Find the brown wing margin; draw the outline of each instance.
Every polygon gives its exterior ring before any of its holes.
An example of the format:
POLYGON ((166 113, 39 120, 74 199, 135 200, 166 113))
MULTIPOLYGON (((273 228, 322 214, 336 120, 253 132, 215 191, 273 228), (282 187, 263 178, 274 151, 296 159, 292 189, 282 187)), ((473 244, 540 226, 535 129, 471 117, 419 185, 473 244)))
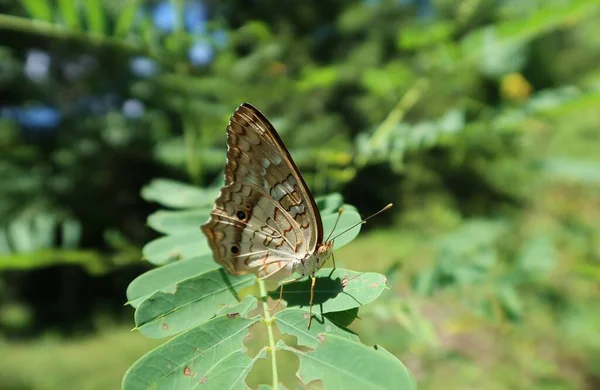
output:
POLYGON ((323 225, 319 210, 314 200, 314 198, 301 173, 291 156, 283 141, 273 126, 263 113, 251 104, 244 102, 236 109, 232 116, 232 119, 239 112, 243 110, 248 110, 250 115, 251 114, 256 117, 269 132, 275 145, 282 153, 291 164, 296 181, 300 184, 301 189, 305 198, 309 200, 314 211, 315 217, 317 224, 317 239, 314 245, 318 246, 323 241, 323 225))

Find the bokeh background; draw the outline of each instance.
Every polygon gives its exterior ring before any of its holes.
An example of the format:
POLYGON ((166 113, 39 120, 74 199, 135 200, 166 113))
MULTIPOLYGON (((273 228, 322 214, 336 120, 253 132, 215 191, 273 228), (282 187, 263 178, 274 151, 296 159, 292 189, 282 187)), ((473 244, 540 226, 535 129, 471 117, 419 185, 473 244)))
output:
POLYGON ((151 266, 142 260, 142 246, 158 235, 146 226, 146 218, 158 206, 141 195, 152 179, 166 178, 206 188, 221 178, 225 152, 225 126, 233 110, 243 101, 251 102, 272 119, 315 195, 339 192, 365 216, 392 201, 396 206, 364 227, 359 238, 336 254, 337 264, 353 270, 386 273, 391 289, 361 310, 353 326, 366 344, 380 343, 407 364, 422 389, 599 389, 600 381, 600 3, 596 0, 337 0, 265 1, 0 0, 0 389, 116 389, 128 365, 160 342, 133 332, 133 309, 124 305, 127 284, 151 266))

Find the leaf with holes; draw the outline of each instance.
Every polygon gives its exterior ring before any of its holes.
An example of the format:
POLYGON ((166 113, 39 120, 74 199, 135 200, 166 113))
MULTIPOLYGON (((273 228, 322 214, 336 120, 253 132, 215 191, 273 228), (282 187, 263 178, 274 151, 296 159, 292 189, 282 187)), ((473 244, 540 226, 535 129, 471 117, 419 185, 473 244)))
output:
POLYGON ((247 390, 245 379, 257 360, 265 357, 264 349, 254 358, 249 358, 242 341, 248 336, 250 327, 259 321, 260 317, 249 319, 226 315, 222 315, 177 336, 151 351, 134 363, 127 371, 122 382, 122 390, 155 389, 190 389, 194 388, 211 389, 232 389, 247 390))
POLYGON ((255 275, 232 276, 222 269, 217 269, 185 280, 175 285, 175 291, 168 293, 160 291, 154 293, 140 303, 134 316, 137 329, 146 336, 152 338, 160 338, 170 336, 199 324, 214 316, 217 310, 224 306, 237 305, 240 301, 239 294, 241 290, 254 285, 256 281, 255 275))
POLYGON ((331 333, 321 333, 319 337, 320 342, 316 350, 303 351, 292 348, 280 341, 277 345, 278 349, 295 353, 300 358, 300 366, 297 376, 306 384, 318 380, 323 382, 323 388, 330 390, 411 390, 416 389, 415 383, 408 371, 400 361, 382 347, 371 348, 353 340, 331 333))
POLYGON ((358 336, 354 333, 347 329, 338 325, 325 316, 319 316, 313 319, 310 329, 307 329, 308 314, 308 310, 293 308, 278 312, 275 316, 275 321, 281 333, 291 335, 297 337, 298 344, 314 348, 318 347, 319 341, 319 334, 327 332, 333 333, 359 342, 358 336))
POLYGON ((175 292, 175 284, 192 277, 220 268, 220 265, 214 262, 211 255, 207 254, 208 255, 198 256, 183 260, 158 268, 149 271, 139 276, 130 283, 127 289, 128 304, 135 308, 145 299, 156 291, 171 292, 175 292))
POLYGON ((250 312, 256 309, 258 301, 257 301, 256 297, 252 296, 246 296, 243 301, 236 305, 230 306, 226 306, 219 310, 216 314, 217 316, 225 314, 232 316, 240 316, 245 317, 250 312))

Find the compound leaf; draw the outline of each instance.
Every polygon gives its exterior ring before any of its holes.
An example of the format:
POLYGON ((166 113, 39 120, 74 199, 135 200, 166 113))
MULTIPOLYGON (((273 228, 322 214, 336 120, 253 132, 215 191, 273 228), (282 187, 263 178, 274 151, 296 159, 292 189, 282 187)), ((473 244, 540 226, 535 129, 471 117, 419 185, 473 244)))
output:
POLYGON ((175 208, 199 208, 211 206, 218 194, 218 190, 214 188, 210 188, 204 189, 184 183, 168 179, 155 179, 142 189, 141 195, 145 200, 158 202, 164 206, 175 208))
POLYGON ((220 265, 213 261, 211 254, 198 256, 172 263, 162 267, 151 270, 139 276, 130 283, 127 289, 128 304, 135 308, 146 298, 156 291, 171 292, 175 291, 175 284, 191 277, 220 268, 220 265))
POLYGON ((295 308, 289 308, 275 314, 276 323, 281 333, 288 334, 297 337, 298 344, 313 348, 317 348, 319 341, 318 334, 327 332, 358 341, 358 336, 347 329, 339 326, 333 322, 328 318, 324 316, 319 316, 313 319, 310 329, 307 328, 309 311, 307 310, 295 308))
POLYGON ((259 321, 260 317, 249 319, 222 315, 177 336, 151 351, 134 363, 127 371, 122 382, 122 390, 153 389, 167 389, 171 390, 200 388, 205 389, 247 389, 245 379, 257 360, 265 357, 264 349, 254 358, 249 357, 243 344, 244 338, 248 336, 250 327, 259 321))
POLYGON ((150 242, 144 246, 142 251, 145 259, 149 262, 156 265, 162 265, 204 254, 211 252, 206 239, 199 229, 197 231, 180 234, 161 237, 150 242))
POLYGON ((348 390, 409 390, 416 389, 415 383, 408 371, 400 361, 387 351, 379 346, 372 348, 337 334, 329 333, 323 333, 319 335, 320 344, 315 350, 303 351, 292 348, 280 341, 277 345, 278 349, 295 353, 300 358, 300 367, 297 375, 305 384, 317 380, 322 380, 324 389, 333 390, 339 389, 348 390))
POLYGON ((237 305, 240 301, 239 294, 240 290, 255 284, 256 278, 252 275, 232 276, 222 269, 217 269, 185 280, 175 285, 175 291, 171 293, 157 291, 141 302, 136 311, 134 316, 137 329, 146 336, 150 338, 160 338, 169 336, 199 324, 214 316, 216 311, 223 306, 237 305))
POLYGON ((200 208, 202 209, 184 210, 172 211, 160 210, 150 215, 147 220, 148 225, 155 230, 162 233, 174 235, 184 233, 198 233, 200 230, 200 226, 207 221, 210 212, 210 208, 200 208))
MULTIPOLYGON (((387 279, 383 274, 367 272, 363 273, 338 268, 334 269, 324 268, 316 272, 316 280, 313 304, 313 314, 343 311, 365 305, 378 297, 387 286, 387 279)), ((289 307, 293 306, 308 307, 310 296, 310 277, 301 281, 285 285, 283 299, 287 301, 289 307)), ((272 298, 277 299, 279 295, 279 290, 269 293, 272 298)))
POLYGON ((241 316, 243 317, 253 310, 257 308, 258 301, 257 301, 256 297, 252 296, 246 296, 244 300, 238 304, 233 306, 226 306, 220 309, 216 314, 218 316, 223 314, 227 314, 231 316, 241 316))

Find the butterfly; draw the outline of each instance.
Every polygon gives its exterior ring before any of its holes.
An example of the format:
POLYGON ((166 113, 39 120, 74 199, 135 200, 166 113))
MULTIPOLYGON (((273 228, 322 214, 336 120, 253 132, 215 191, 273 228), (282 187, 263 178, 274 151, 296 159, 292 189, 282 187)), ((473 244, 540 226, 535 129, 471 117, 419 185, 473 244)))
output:
MULTIPOLYGON (((312 277, 309 306, 309 329, 312 318, 312 305, 314 296, 315 274, 333 254, 334 239, 324 239, 323 224, 316 203, 298 168, 274 127, 260 111, 248 103, 243 103, 233 112, 227 127, 227 155, 225 169, 225 180, 207 222, 200 227, 207 239, 215 261, 233 275, 252 273, 260 279, 282 281, 296 273, 301 275, 295 281, 307 276, 312 277)), ((281 283, 280 298, 277 304, 281 301, 284 283, 281 283)), ((336 225, 341 213, 340 208, 336 225)))

